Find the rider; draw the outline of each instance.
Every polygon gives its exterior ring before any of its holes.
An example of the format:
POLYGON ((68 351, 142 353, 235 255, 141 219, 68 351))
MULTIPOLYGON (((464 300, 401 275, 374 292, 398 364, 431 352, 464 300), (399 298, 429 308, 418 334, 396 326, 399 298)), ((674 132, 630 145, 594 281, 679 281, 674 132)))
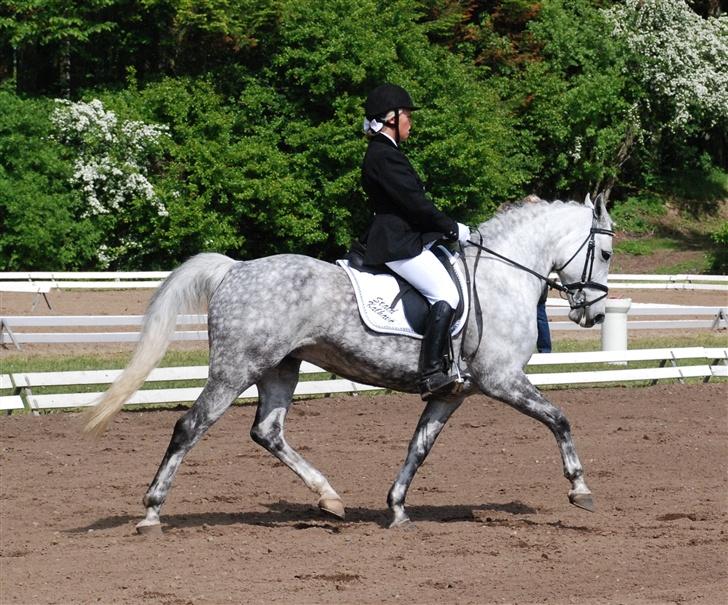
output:
POLYGON ((450 328, 459 299, 457 289, 448 273, 429 248, 438 240, 466 242, 469 236, 469 228, 455 221, 436 208, 425 193, 424 185, 400 147, 410 134, 412 112, 417 108, 406 90, 394 84, 382 84, 370 92, 365 103, 364 131, 370 139, 362 166, 362 185, 375 214, 363 239, 366 246, 364 262, 369 265, 385 265, 418 289, 430 304, 420 355, 420 387, 422 398, 450 393, 458 377, 449 374, 447 355, 450 328))

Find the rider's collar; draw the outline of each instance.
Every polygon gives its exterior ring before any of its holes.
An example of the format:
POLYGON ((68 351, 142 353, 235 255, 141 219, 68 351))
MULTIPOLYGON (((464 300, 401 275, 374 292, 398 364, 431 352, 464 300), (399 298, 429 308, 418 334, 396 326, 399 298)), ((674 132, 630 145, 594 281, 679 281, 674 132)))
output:
POLYGON ((391 136, 384 132, 379 131, 381 132, 377 133, 386 137, 397 147, 399 147, 396 141, 391 136))

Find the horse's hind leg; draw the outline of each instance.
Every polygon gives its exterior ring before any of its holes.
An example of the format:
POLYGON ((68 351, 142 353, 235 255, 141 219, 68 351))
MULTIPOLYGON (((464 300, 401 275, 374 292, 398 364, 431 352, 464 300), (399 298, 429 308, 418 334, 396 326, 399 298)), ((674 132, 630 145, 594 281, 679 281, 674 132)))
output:
POLYGON ((278 366, 267 371, 257 383, 259 394, 259 402, 254 423, 250 433, 253 440, 271 453, 299 476, 303 480, 307 487, 319 495, 318 505, 321 509, 343 519, 345 512, 341 499, 324 476, 287 443, 284 436, 284 424, 287 412, 291 404, 294 391, 298 381, 300 361, 286 357, 278 366))
POLYGON ((511 376, 511 380, 500 379, 497 385, 490 384, 481 386, 484 393, 489 396, 505 403, 523 413, 545 424, 552 432, 555 437, 561 453, 564 474, 571 484, 569 499, 572 504, 583 509, 593 512, 594 506, 591 492, 585 483, 583 468, 576 451, 571 434, 570 424, 563 411, 552 404, 532 385, 523 373, 519 375, 511 376))
POLYGON ((172 438, 158 470, 143 499, 146 510, 146 518, 136 525, 139 532, 152 531, 160 527, 159 513, 168 493, 175 475, 184 457, 206 432, 223 414, 242 391, 242 387, 233 387, 211 377, 193 406, 176 422, 172 438))

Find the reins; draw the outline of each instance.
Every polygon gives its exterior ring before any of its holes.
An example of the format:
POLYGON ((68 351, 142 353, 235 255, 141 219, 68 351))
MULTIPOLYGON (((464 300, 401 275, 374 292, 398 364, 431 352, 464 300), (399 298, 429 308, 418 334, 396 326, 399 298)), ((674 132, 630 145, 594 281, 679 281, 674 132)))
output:
MULTIPOLYGON (((483 236, 480 230, 475 230, 479 238, 479 243, 470 239, 465 243, 478 249, 473 266, 472 287, 473 306, 478 334, 477 346, 472 353, 466 354, 464 350, 468 321, 465 322, 461 344, 461 352, 460 357, 466 361, 473 359, 479 348, 482 337, 483 328, 482 311, 478 295, 476 275, 482 251, 506 262, 517 269, 524 271, 540 279, 550 288, 565 294, 571 309, 586 308, 605 298, 608 294, 608 286, 592 281, 592 274, 595 257, 595 235, 600 234, 613 236, 615 231, 597 227, 597 217, 593 215, 593 221, 589 233, 583 242, 566 262, 554 271, 560 272, 568 266, 577 256, 584 246, 588 246, 585 262, 580 281, 566 284, 562 284, 483 245, 483 236), (601 296, 588 301, 584 292, 585 287, 603 292, 601 296)), ((460 246, 465 272, 467 286, 470 291, 471 282, 463 246, 460 246)))
MULTIPOLYGON (((517 268, 537 277, 543 281, 551 288, 563 292, 568 292, 567 287, 552 279, 543 275, 487 247, 482 244, 482 234, 478 231, 481 243, 476 243, 470 240, 465 243, 478 248, 473 274, 473 279, 475 279, 476 267, 482 252, 486 252, 494 256, 507 262, 511 265, 517 268)), ((586 243, 586 240, 573 255, 571 261, 586 243)), ((566 266, 567 262, 559 271, 566 266)))

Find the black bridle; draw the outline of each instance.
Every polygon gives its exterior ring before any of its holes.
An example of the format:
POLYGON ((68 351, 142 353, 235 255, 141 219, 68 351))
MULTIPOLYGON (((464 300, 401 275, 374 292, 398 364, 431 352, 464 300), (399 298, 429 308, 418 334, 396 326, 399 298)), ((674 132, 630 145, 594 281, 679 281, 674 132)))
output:
POLYGON ((608 294, 608 286, 592 281, 592 275, 596 248, 595 235, 600 234, 613 236, 615 231, 598 227, 595 215, 590 231, 586 238, 569 259, 560 267, 554 271, 559 272, 563 271, 576 257, 583 248, 587 245, 587 253, 580 281, 562 284, 527 267, 483 245, 482 233, 477 232, 481 242, 479 244, 469 239, 467 243, 479 249, 475 262, 473 272, 473 282, 474 282, 481 251, 485 252, 507 262, 513 266, 537 277, 546 283, 550 289, 554 289, 565 295, 569 302, 571 309, 586 308, 605 298, 608 294), (584 290, 588 288, 604 292, 601 296, 587 301, 584 290))
MULTIPOLYGON (((587 253, 580 281, 566 284, 562 284, 543 275, 483 245, 483 237, 480 231, 476 231, 481 242, 477 243, 469 239, 466 243, 477 248, 478 252, 474 262, 472 276, 472 286, 473 304, 471 308, 475 313, 476 324, 478 331, 478 343, 474 351, 468 355, 464 353, 466 325, 463 334, 461 345, 461 359, 472 359, 479 348, 483 329, 482 311, 476 284, 476 275, 482 251, 502 260, 517 268, 535 276, 544 282, 550 288, 559 291, 561 295, 567 299, 572 310, 586 308, 605 298, 608 294, 608 286, 592 281, 592 275, 596 249, 595 235, 600 234, 613 236, 615 231, 597 227, 597 217, 593 216, 592 226, 586 238, 570 258, 559 268, 554 270, 560 272, 572 262, 583 248, 587 245, 587 253), (594 289, 604 293, 600 296, 588 301, 584 292, 586 288, 594 289)), ((470 275, 467 269, 466 259, 463 251, 462 255, 468 289, 470 289, 470 275)))
POLYGON ((562 293, 565 293, 572 309, 586 308, 608 296, 608 286, 592 281, 592 274, 596 250, 595 239, 595 234, 601 234, 613 237, 615 231, 602 228, 596 226, 596 217, 595 217, 588 236, 577 250, 568 261, 554 271, 561 272, 575 258, 585 245, 587 245, 587 251, 584 265, 581 276, 580 281, 566 284, 560 284, 557 289, 562 293), (603 294, 587 302, 584 292, 585 287, 603 292, 603 294))

